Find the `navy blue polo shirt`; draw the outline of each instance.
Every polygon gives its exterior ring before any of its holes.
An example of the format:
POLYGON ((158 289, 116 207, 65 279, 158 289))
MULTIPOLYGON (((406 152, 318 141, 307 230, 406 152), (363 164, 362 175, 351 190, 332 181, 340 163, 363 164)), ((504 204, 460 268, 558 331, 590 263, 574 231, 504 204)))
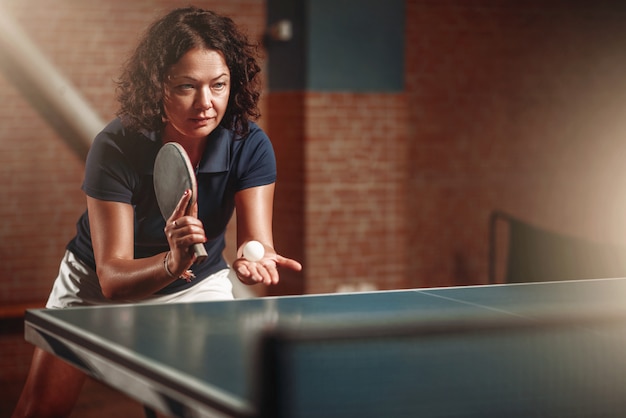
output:
MULTIPOLYGON (((134 209, 135 258, 143 258, 167 251, 169 247, 164 232, 165 222, 158 207, 153 185, 153 169, 155 158, 162 144, 160 133, 139 133, 125 129, 119 119, 115 119, 95 138, 87 157, 83 190, 88 196, 101 200, 131 204, 134 209)), ((197 169, 198 199, 198 217, 203 223, 207 239, 205 245, 208 255, 207 261, 191 267, 195 274, 199 280, 228 266, 222 255, 225 245, 225 230, 234 210, 234 195, 242 189, 274 183, 276 179, 276 165, 274 152, 269 137, 255 124, 250 121, 250 132, 245 138, 237 138, 232 131, 219 127, 210 134, 205 151, 197 169)), ((95 264, 87 212, 84 212, 77 224, 77 233, 67 246, 78 258, 95 270, 95 264)), ((188 283, 183 280, 176 280, 158 293, 171 293, 194 285, 198 280, 188 283)))

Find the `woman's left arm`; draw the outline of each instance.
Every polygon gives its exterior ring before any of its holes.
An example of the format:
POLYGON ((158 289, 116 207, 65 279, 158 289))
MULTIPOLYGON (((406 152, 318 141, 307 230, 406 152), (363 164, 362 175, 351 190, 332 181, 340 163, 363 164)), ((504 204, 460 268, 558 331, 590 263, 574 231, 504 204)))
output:
POLYGON ((283 267, 298 271, 302 269, 301 263, 277 254, 274 248, 272 226, 275 183, 267 185, 249 188, 238 192, 235 197, 237 224, 237 258, 232 265, 240 281, 246 284, 264 283, 268 285, 279 283, 278 267, 283 267), (255 263, 243 258, 243 248, 248 241, 258 241, 263 244, 265 251, 264 257, 255 263))

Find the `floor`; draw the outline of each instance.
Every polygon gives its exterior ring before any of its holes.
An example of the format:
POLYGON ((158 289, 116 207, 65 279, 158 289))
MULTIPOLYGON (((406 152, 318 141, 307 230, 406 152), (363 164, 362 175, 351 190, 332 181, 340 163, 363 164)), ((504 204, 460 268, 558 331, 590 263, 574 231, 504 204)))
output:
MULTIPOLYGON (((23 335, 23 326, 21 321, 13 320, 0 320, 0 360, 3 366, 0 370, 0 418, 9 418, 12 412, 19 395, 27 374, 33 350, 33 346, 25 341, 23 335)), ((143 408, 141 404, 104 385, 92 380, 88 380, 84 388, 80 398, 70 418, 108 418, 112 416, 121 416, 130 418, 137 417, 144 417, 143 408)))

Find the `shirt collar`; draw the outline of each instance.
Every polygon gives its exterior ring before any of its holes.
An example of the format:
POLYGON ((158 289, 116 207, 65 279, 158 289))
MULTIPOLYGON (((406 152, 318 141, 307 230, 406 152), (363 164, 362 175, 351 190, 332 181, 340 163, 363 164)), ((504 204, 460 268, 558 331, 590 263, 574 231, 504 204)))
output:
MULTIPOLYGON (((230 166, 230 159, 231 149, 230 145, 233 135, 231 131, 219 126, 208 136, 206 147, 202 158, 197 169, 197 173, 216 173, 228 171, 230 166)), ((152 141, 160 145, 162 140, 160 132, 143 132, 144 135, 152 141)), ((152 173, 152 167, 150 167, 148 172, 152 173)), ((161 147, 159 146, 156 151, 161 147)))
POLYGON ((220 126, 209 135, 204 153, 198 167, 198 173, 215 173, 227 171, 229 170, 231 149, 230 145, 232 140, 232 132, 220 126))

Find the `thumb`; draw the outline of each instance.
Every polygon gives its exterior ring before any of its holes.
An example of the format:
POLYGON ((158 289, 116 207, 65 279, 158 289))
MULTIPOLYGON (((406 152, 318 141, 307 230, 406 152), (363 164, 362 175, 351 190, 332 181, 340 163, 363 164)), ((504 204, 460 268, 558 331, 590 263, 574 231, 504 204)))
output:
POLYGON ((288 268, 295 271, 300 271, 302 270, 302 266, 298 261, 291 259, 279 255, 278 254, 276 258, 276 262, 279 266, 283 267, 288 268))

